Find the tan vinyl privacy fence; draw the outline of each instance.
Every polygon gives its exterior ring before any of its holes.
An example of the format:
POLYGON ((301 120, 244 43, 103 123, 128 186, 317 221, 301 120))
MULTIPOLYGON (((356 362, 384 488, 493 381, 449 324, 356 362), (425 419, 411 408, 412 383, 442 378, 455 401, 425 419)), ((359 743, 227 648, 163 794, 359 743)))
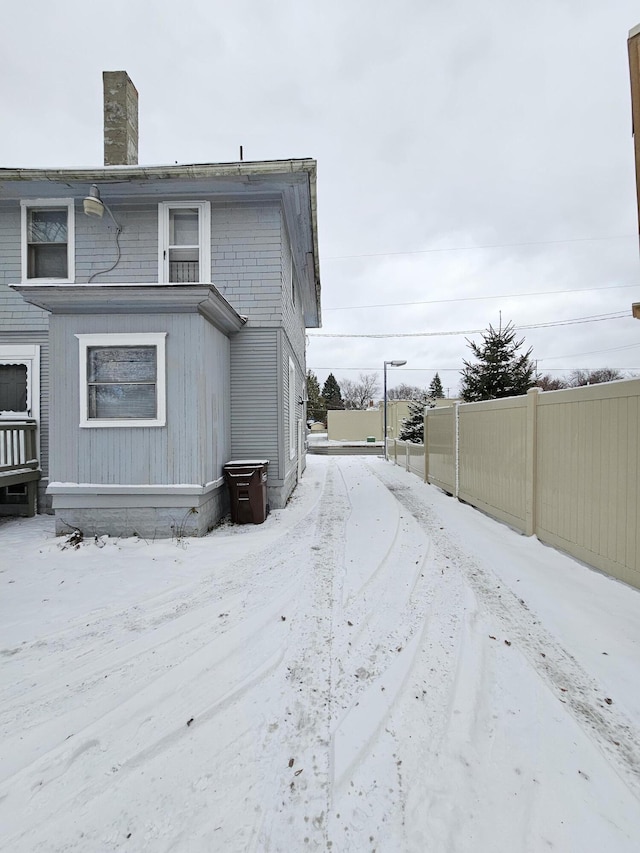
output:
POLYGON ((425 458, 423 445, 398 440, 394 441, 392 440, 388 445, 389 458, 392 458, 395 463, 402 466, 408 471, 417 475, 425 480, 425 458))
POLYGON ((623 581, 640 588, 640 380, 636 379, 545 393, 534 389, 525 396, 428 410, 425 416, 426 458, 424 445, 412 445, 408 451, 404 442, 389 442, 390 458, 449 493, 524 532, 561 549, 623 581))

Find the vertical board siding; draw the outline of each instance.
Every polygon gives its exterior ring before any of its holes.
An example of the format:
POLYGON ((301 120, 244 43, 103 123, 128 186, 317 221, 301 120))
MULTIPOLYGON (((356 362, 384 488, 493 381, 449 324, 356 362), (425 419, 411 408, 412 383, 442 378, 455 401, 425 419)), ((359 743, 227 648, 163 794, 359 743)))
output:
POLYGON ((450 493, 454 493, 456 481, 455 462, 456 447, 455 426, 455 407, 443 407, 428 410, 428 468, 429 474, 428 481, 450 493))
POLYGON ((114 484, 203 484, 219 477, 223 454, 228 451, 229 441, 224 418, 217 425, 208 423, 201 411, 210 411, 216 394, 215 409, 221 411, 220 395, 226 396, 228 409, 228 340, 197 314, 172 315, 159 314, 86 317, 53 316, 51 324, 51 346, 57 369, 52 379, 52 404, 57 407, 52 419, 51 442, 51 480, 64 482, 114 484), (167 367, 167 427, 79 428, 79 374, 77 333, 142 332, 160 332, 167 331, 166 349, 167 367))
POLYGON ((266 458, 270 462, 269 479, 278 478, 279 458, 279 435, 280 409, 278 395, 278 331, 274 329, 255 329, 245 328, 231 338, 231 456, 235 458, 266 458))

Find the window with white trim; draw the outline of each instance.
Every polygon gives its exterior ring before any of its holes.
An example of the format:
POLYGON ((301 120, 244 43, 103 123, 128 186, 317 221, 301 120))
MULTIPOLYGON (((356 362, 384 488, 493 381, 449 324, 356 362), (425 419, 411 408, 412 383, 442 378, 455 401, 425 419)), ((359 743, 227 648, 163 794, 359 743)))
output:
POLYGON ((40 394, 39 390, 40 372, 40 347, 36 345, 0 345, 0 418, 25 417, 39 419, 39 402, 40 394))
POLYGON ((290 444, 289 449, 290 459, 294 458, 296 454, 296 402, 295 379, 295 364, 289 356, 289 381, 288 390, 289 442, 290 444))
POLYGON ((166 362, 165 351, 166 333, 128 333, 124 334, 79 334, 80 394, 80 427, 113 427, 164 426, 166 422, 166 362))
POLYGON ((74 199, 47 199, 21 200, 22 281, 41 280, 72 282, 75 278, 74 253, 75 232, 74 209, 74 199))
POLYGON ((211 253, 210 202, 160 202, 159 207, 159 279, 160 283, 211 282, 211 253))

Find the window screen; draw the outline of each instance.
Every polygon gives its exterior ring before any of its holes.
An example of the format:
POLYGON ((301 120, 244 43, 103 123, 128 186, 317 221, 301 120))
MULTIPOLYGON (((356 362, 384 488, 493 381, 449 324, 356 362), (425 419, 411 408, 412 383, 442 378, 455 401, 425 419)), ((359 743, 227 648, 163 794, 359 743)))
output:
POLYGON ((133 346, 113 347, 91 346, 87 350, 88 419, 154 419, 157 415, 157 346, 133 346))
POLYGON ((175 208, 169 210, 169 281, 177 283, 184 282, 199 282, 199 258, 200 254, 199 239, 199 212, 197 208, 175 208))
POLYGON ((18 412, 22 413, 27 411, 27 366, 23 364, 0 364, 0 411, 11 412, 18 412))
POLYGON ((68 208, 50 208, 29 208, 27 212, 27 272, 28 278, 68 278, 68 208))

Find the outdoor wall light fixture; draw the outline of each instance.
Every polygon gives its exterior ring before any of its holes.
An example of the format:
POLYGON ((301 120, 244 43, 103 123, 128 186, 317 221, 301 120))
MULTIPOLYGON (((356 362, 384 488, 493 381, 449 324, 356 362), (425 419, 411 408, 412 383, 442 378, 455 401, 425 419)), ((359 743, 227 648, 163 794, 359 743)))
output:
POLYGON ((387 390, 387 366, 398 367, 408 364, 406 360, 391 360, 389 361, 384 361, 383 365, 384 383, 383 381, 384 391, 384 400, 383 404, 384 414, 384 427, 383 431, 384 453, 384 459, 387 460, 387 390))
POLYGON ((100 197, 99 189, 97 185, 93 184, 90 188, 88 196, 83 199, 83 206, 85 215, 102 218, 104 213, 105 206, 100 197))
POLYGON ((89 284, 98 276, 109 272, 117 266, 121 258, 121 251, 119 241, 120 234, 123 229, 117 221, 108 205, 101 200, 99 188, 96 184, 91 184, 89 191, 89 195, 83 199, 83 207, 85 215, 102 219, 106 208, 116 228, 115 236, 115 240, 117 252, 117 258, 113 265, 105 269, 94 272, 88 279, 89 284))

